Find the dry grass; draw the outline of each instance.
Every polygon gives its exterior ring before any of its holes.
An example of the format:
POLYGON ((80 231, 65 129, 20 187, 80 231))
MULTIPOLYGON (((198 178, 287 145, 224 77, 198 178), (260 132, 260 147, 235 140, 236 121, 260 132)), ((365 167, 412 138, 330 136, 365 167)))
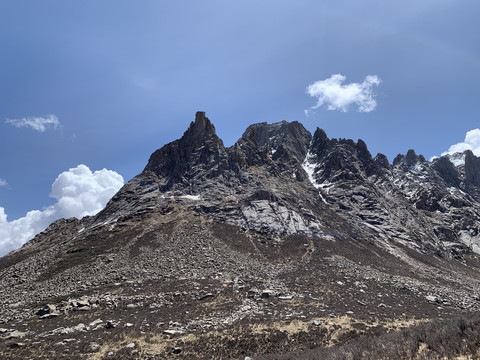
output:
POLYGON ((352 360, 359 359, 400 359, 419 360, 436 359, 440 360, 451 359, 480 359, 480 316, 478 314, 467 319, 463 317, 446 320, 436 320, 413 325, 406 327, 408 323, 399 323, 397 330, 391 330, 377 336, 366 336, 334 346, 318 348, 306 351, 279 355, 270 355, 257 358, 266 360, 325 359, 352 360))

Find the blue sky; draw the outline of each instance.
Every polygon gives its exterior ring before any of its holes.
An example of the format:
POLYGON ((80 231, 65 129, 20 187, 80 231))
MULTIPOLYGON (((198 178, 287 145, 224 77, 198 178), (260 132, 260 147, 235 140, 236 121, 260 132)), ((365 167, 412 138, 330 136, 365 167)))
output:
MULTIPOLYGON (((60 202, 52 190, 52 185, 59 175, 72 169, 91 180, 111 173, 94 173, 105 168, 120 174, 126 182, 142 170, 154 150, 182 135, 198 110, 206 111, 227 146, 232 145, 250 123, 300 120, 312 133, 319 126, 331 137, 362 138, 373 154, 383 152, 390 158, 411 148, 429 158, 464 140, 467 132, 479 127, 480 39, 480 3, 476 0, 406 0, 401 2, 384 0, 208 1, 128 1, 0 0, 0 205, 10 221, 23 217, 30 210, 43 210, 60 202), (331 98, 313 110, 319 99, 306 93, 309 85, 332 78, 336 73, 344 76, 341 86, 364 83, 367 76, 375 76, 380 81, 366 90, 376 105, 369 111, 359 111, 361 105, 347 101, 345 108, 332 106, 331 98), (44 132, 29 125, 35 119, 58 119, 46 125, 44 132), (84 168, 76 168, 83 163, 91 173, 84 168)), ((114 176, 108 179, 117 187, 120 179, 114 176)), ((94 192, 107 189, 89 183, 94 192)))

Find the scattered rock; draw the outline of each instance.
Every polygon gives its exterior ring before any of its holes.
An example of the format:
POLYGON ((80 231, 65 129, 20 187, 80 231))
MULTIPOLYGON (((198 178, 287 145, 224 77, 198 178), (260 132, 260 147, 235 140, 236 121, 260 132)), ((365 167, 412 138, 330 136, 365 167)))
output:
POLYGON ((20 338, 24 338, 25 337, 27 333, 26 332, 22 332, 17 330, 15 330, 10 333, 10 334, 7 335, 6 339, 20 338))
POLYGON ((91 308, 90 304, 88 300, 74 300, 70 302, 70 306, 72 307, 74 311, 89 311, 91 308))
POLYGON ((49 314, 55 313, 56 311, 57 310, 55 305, 50 304, 46 304, 45 306, 36 312, 36 315, 43 316, 49 314))
POLYGON ((103 323, 103 320, 99 319, 95 320, 93 322, 89 323, 89 327, 94 328, 99 325, 103 323))
POLYGON ((100 350, 101 348, 101 346, 97 343, 95 342, 91 342, 89 345, 92 352, 96 352, 100 350))
POLYGON ((89 301, 85 300, 78 300, 77 303, 77 307, 80 308, 85 307, 89 307, 90 305, 89 301))
POLYGON ((111 329, 115 328, 118 324, 119 323, 113 320, 107 320, 106 325, 105 323, 105 328, 107 329, 111 329))
POLYGON ((208 293, 204 295, 198 297, 199 302, 200 301, 204 300, 208 298, 214 297, 215 296, 211 293, 208 293))
POLYGON ((260 292, 257 288, 253 287, 249 289, 247 295, 248 293, 248 297, 252 298, 258 295, 260 292))
POLYGON ((70 327, 66 327, 68 328, 60 328, 53 331, 54 335, 55 333, 59 333, 65 335, 71 334, 75 332, 74 328, 70 327))
POLYGON ((171 328, 164 330, 165 335, 166 334, 173 335, 182 335, 186 333, 185 329, 181 328, 171 328))
POLYGON ((76 326, 72 328, 76 331, 85 331, 87 330, 87 326, 85 324, 81 323, 76 326))
POLYGON ((275 293, 275 291, 270 289, 266 289, 262 291, 261 296, 262 299, 267 299, 274 295, 275 293))
POLYGON ((48 313, 43 315, 38 318, 40 319, 47 319, 57 317, 61 315, 59 312, 54 312, 52 313, 48 313))

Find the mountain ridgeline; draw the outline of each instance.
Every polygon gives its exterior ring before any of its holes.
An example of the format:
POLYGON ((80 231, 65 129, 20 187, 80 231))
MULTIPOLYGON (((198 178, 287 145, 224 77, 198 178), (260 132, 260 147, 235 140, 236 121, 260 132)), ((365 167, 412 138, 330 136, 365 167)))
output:
POLYGON ((166 145, 152 154, 144 171, 125 185, 97 217, 103 221, 114 221, 120 216, 146 212, 173 200, 184 202, 191 209, 245 229, 270 233, 322 236, 348 236, 376 242, 378 246, 391 249, 389 244, 399 244, 424 252, 431 252, 448 257, 480 251, 480 207, 480 159, 470 151, 456 155, 453 161, 447 155, 429 162, 410 149, 406 155, 398 155, 391 165, 384 154, 371 155, 364 140, 329 139, 323 130, 317 129, 313 136, 298 122, 262 123, 251 125, 233 146, 226 148, 204 112, 197 112, 195 120, 181 138, 166 145))
MULTIPOLYGON (((363 140, 331 139, 319 128, 313 135, 297 122, 260 123, 249 126, 235 145, 226 148, 204 112, 199 112, 182 137, 154 151, 143 171, 124 185, 99 214, 81 219, 60 219, 19 249, 0 258, 0 358, 72 358, 124 359, 205 358, 238 358, 290 352, 292 358, 321 358, 325 347, 348 346, 337 351, 353 359, 353 339, 400 339, 396 354, 385 358, 451 358, 478 354, 478 348, 439 346, 447 342, 424 334, 423 324, 433 319, 448 319, 444 334, 455 333, 449 344, 478 344, 476 334, 466 328, 479 321, 456 322, 457 317, 480 311, 480 159, 470 151, 445 156, 430 161, 410 150, 390 163, 384 154, 371 155, 363 140), (407 336, 410 326, 415 336, 407 336)), ((358 358, 368 358, 367 351, 358 344, 358 358)))

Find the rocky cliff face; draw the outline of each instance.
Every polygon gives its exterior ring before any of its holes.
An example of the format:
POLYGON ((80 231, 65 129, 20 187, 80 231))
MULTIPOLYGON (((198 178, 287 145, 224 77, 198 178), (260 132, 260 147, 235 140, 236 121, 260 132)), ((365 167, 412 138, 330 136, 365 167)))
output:
POLYGON ((339 337, 344 314, 352 321, 362 321, 362 334, 373 328, 373 319, 396 325, 399 318, 424 319, 480 309, 480 283, 480 159, 469 151, 428 161, 411 150, 389 162, 383 154, 372 156, 363 140, 331 139, 319 128, 313 135, 297 122, 262 123, 251 125, 233 146, 226 148, 205 113, 199 112, 183 136, 153 152, 143 172, 128 182, 96 217, 58 221, 23 247, 0 259, 0 337, 6 347, 0 349, 2 356, 27 357, 41 350, 52 356, 42 345, 58 343, 58 349, 127 357, 156 356, 202 357, 209 345, 213 355, 226 357, 296 349, 327 344, 339 337), (270 346, 256 329, 262 325, 273 337, 270 346), (121 339, 130 339, 135 344, 126 349, 121 339), (140 339, 143 333, 154 338, 151 343, 140 339), (154 346, 155 341, 167 344, 160 349, 154 346), (225 340, 233 332, 236 340, 225 340), (283 327, 290 329, 287 337, 283 327))
POLYGON ((398 155, 391 165, 382 153, 372 157, 365 142, 346 139, 329 139, 323 130, 317 129, 313 136, 298 122, 263 123, 251 125, 233 147, 226 148, 216 134, 215 129, 203 112, 199 112, 182 138, 166 145, 153 153, 144 171, 125 186, 98 217, 98 221, 108 219, 115 221, 120 215, 125 216, 167 205, 170 201, 180 201, 193 210, 245 229, 269 233, 290 234, 356 236, 377 242, 379 246, 390 248, 390 243, 404 245, 422 252, 433 252, 449 257, 471 252, 480 252, 478 191, 480 180, 480 159, 467 150, 454 165, 448 156, 430 162, 410 149, 406 155, 398 155))

